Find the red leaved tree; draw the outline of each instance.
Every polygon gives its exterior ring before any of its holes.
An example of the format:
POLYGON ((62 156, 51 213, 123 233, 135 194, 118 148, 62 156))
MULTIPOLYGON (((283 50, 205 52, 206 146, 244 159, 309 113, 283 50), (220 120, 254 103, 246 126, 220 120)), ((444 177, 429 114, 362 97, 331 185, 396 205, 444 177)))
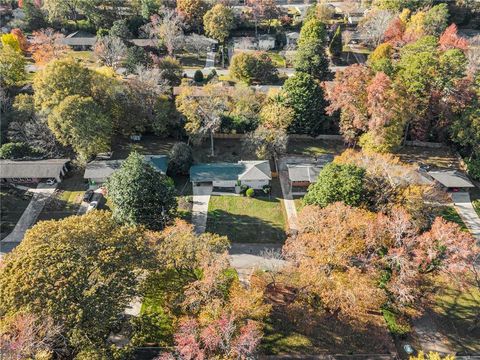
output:
POLYGON ((468 49, 469 45, 468 41, 464 38, 463 38, 458 35, 458 30, 456 24, 452 24, 441 34, 439 41, 440 49, 445 50, 449 49, 456 48, 466 51, 468 49))

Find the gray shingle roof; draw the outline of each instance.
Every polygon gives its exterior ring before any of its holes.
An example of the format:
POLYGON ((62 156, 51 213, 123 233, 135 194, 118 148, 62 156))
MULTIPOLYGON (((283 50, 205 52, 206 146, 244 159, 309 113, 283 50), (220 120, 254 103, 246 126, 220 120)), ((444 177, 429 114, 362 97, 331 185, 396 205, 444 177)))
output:
MULTIPOLYGON (((87 163, 84 174, 84 179, 94 179, 107 178, 113 174, 121 165, 124 160, 95 160, 87 163)), ((156 170, 164 174, 166 173, 168 166, 168 157, 165 155, 145 155, 145 160, 149 162, 156 170)))
POLYGON ((454 188, 456 187, 461 188, 474 187, 473 183, 470 181, 466 175, 458 171, 454 170, 446 170, 444 171, 440 170, 438 171, 429 171, 428 174, 438 182, 444 186, 448 188, 454 188))
POLYGON ((225 181, 246 180, 244 181, 253 180, 271 180, 271 173, 269 161, 240 161, 237 163, 207 163, 194 165, 190 169, 190 181, 197 182, 225 181))
POLYGON ((0 178, 55 178, 59 176, 65 164, 71 160, 69 159, 49 159, 45 160, 18 161, 8 160, 0 160, 0 178))
POLYGON ((304 182, 306 181, 312 183, 316 182, 317 177, 323 166, 311 164, 287 164, 288 173, 290 181, 299 182, 304 182))

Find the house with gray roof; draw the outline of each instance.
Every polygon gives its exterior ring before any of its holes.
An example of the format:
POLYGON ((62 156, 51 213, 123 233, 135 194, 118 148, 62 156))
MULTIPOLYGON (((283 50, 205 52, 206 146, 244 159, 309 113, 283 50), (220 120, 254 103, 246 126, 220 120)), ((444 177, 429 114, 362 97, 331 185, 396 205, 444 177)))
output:
POLYGON ((438 170, 436 171, 429 171, 428 175, 435 180, 435 182, 443 187, 448 189, 459 188, 472 188, 476 186, 470 181, 466 175, 456 170, 438 170))
POLYGON ((0 160, 0 178, 2 182, 23 183, 36 183, 50 179, 54 179, 58 182, 61 182, 62 178, 68 170, 67 165, 71 159, 47 159, 45 160, 0 160))
POLYGON ((194 165, 190 168, 190 179, 193 185, 211 185, 217 188, 228 188, 233 189, 237 185, 245 185, 251 188, 259 190, 270 183, 272 176, 269 161, 265 160, 263 161, 240 161, 237 163, 206 163, 194 165))
POLYGON ((288 175, 289 184, 293 194, 296 195, 301 195, 305 193, 309 185, 315 183, 320 172, 324 166, 333 160, 333 155, 325 154, 314 158, 307 158, 295 156, 296 157, 283 157, 288 175))
MULTIPOLYGON (((109 177, 117 170, 119 169, 123 161, 124 160, 95 160, 87 163, 84 174, 84 179, 87 179, 91 185, 100 185, 106 182, 109 177)), ((165 155, 145 155, 145 160, 153 166, 158 172, 162 174, 166 174, 168 167, 168 157, 165 155)))

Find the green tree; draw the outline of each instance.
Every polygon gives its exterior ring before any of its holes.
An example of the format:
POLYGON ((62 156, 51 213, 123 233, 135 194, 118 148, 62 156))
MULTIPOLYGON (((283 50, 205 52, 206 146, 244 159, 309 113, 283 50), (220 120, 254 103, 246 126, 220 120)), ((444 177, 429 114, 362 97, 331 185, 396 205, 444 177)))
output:
POLYGON ((27 157, 38 157, 42 155, 42 151, 38 149, 32 147, 28 144, 19 142, 9 143, 3 144, 0 148, 0 159, 17 159, 27 157))
POLYGON ((119 38, 125 41, 130 39, 134 37, 133 36, 129 28, 128 27, 127 20, 125 19, 122 19, 114 21, 108 33, 109 37, 119 38))
POLYGON ((181 142, 175 143, 172 147, 170 151, 169 158, 169 170, 175 174, 188 174, 190 168, 193 163, 193 155, 191 147, 188 144, 181 142))
POLYGON ((315 18, 312 18, 304 23, 300 32, 300 36, 298 42, 298 47, 294 63, 296 71, 308 73, 318 80, 326 80, 329 73, 329 62, 325 50, 327 43, 325 25, 315 18))
POLYGON ((365 173, 365 169, 349 164, 346 165, 342 164, 330 163, 325 166, 319 174, 317 182, 309 187, 308 191, 303 200, 306 205, 317 205, 323 207, 336 202, 343 202, 347 205, 354 206, 359 206, 364 201, 365 193, 365 187, 364 183, 365 173))
POLYGON ((204 16, 208 8, 207 4, 202 0, 177 0, 177 9, 184 17, 186 23, 191 29, 195 29, 197 33, 200 32, 202 25, 204 16))
POLYGON ((111 120, 108 117, 91 97, 83 97, 79 95, 67 96, 58 106, 56 106, 48 117, 48 126, 61 144, 71 146, 80 157, 84 161, 93 155, 110 150, 110 144, 113 131, 111 120))
POLYGON ((443 3, 434 6, 425 13, 425 16, 423 26, 425 34, 428 35, 440 36, 444 32, 448 25, 449 13, 447 4, 443 3))
POLYGON ((108 212, 94 211, 85 215, 68 217, 61 220, 41 221, 28 231, 23 240, 14 251, 5 258, 0 269, 0 317, 24 310, 41 317, 50 317, 56 326, 59 326, 73 354, 85 349, 107 347, 107 339, 118 322, 118 317, 125 309, 136 293, 138 278, 137 270, 145 267, 150 256, 150 251, 143 238, 142 230, 132 227, 122 227, 115 223, 108 212))
POLYGON ((342 37, 342 32, 341 27, 342 26, 338 25, 333 36, 329 46, 329 50, 330 54, 333 58, 339 58, 341 55, 343 50, 342 37))
POLYGON ((242 52, 232 57, 229 69, 230 76, 246 83, 246 84, 250 84, 255 81, 266 84, 278 81, 278 71, 268 55, 267 53, 261 52, 252 54, 246 52, 242 52))
POLYGON ((132 46, 127 49, 123 65, 126 69, 128 73, 134 73, 139 66, 144 67, 148 67, 152 65, 152 60, 147 51, 142 47, 136 46, 132 46))
POLYGON ((20 52, 16 51, 9 46, 7 46, 0 49, 0 85, 6 87, 10 87, 19 84, 26 79, 26 73, 25 69, 26 61, 24 57, 20 52))
POLYGON ((391 44, 387 43, 383 43, 378 46, 375 49, 368 57, 368 64, 373 70, 377 72, 381 71, 390 76, 393 72, 393 64, 391 58, 393 52, 393 48, 391 44))
POLYGON ((12 34, 10 33, 6 33, 8 34, 3 34, 1 37, 1 42, 3 47, 9 47, 13 49, 14 51, 21 52, 20 43, 18 39, 12 34))
POLYGON ((22 8, 24 15, 22 22, 22 29, 28 31, 33 31, 48 27, 48 25, 43 11, 35 4, 33 0, 23 0, 22 8))
POLYGON ((287 105, 291 107, 295 112, 295 116, 294 120, 289 128, 289 132, 294 133, 314 135, 318 135, 326 125, 327 117, 325 113, 325 103, 323 90, 318 82, 310 75, 302 72, 298 72, 285 81, 283 88, 287 105))
POLYGON ((118 222, 130 225, 143 225, 150 229, 155 230, 162 229, 173 216, 176 211, 177 203, 175 196, 175 188, 172 180, 165 175, 161 174, 145 161, 144 157, 134 151, 122 164, 121 168, 112 175, 107 181, 108 197, 113 205, 113 216, 118 222))
POLYGON ((423 7, 429 6, 433 4, 433 0, 374 0, 373 5, 378 8, 384 10, 390 10, 396 12, 400 12, 404 9, 408 9, 413 11, 423 7))
POLYGON ((183 69, 179 61, 173 57, 168 56, 161 59, 156 63, 161 72, 161 78, 170 86, 176 86, 180 85, 183 72, 183 69))

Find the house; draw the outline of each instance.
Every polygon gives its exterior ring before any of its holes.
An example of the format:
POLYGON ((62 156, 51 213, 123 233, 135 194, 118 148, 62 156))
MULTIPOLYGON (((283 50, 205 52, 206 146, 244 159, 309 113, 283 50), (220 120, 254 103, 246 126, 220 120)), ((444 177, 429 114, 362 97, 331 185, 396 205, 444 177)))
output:
POLYGON ((460 188, 461 189, 466 189, 475 187, 473 183, 470 181, 466 175, 456 170, 439 170, 435 171, 428 171, 427 173, 430 177, 434 179, 436 183, 448 190, 456 189, 460 188))
POLYGON ((50 179, 55 179, 57 182, 61 182, 62 178, 68 170, 67 165, 71 159, 48 159, 46 160, 27 160, 23 161, 7 160, 0 160, 0 176, 1 182, 22 183, 36 183, 50 179))
POLYGON ((190 169, 190 180, 194 186, 206 185, 210 185, 215 188, 230 189, 234 189, 236 185, 244 185, 257 190, 261 190, 264 186, 269 184, 272 178, 269 161, 240 161, 237 163, 207 163, 194 165, 190 169))
MULTIPOLYGON (((123 161, 124 160, 95 160, 87 163, 84 174, 84 179, 88 180, 89 184, 94 185, 100 185, 106 182, 109 177, 117 170, 119 169, 123 161)), ((168 157, 165 155, 145 155, 145 160, 153 166, 158 172, 162 174, 166 174, 168 166, 168 157)))
POLYGON ((309 186, 317 181, 318 175, 325 165, 333 161, 333 155, 326 154, 315 158, 291 157, 285 157, 284 160, 288 176, 289 184, 293 194, 296 195, 303 195, 309 186))

